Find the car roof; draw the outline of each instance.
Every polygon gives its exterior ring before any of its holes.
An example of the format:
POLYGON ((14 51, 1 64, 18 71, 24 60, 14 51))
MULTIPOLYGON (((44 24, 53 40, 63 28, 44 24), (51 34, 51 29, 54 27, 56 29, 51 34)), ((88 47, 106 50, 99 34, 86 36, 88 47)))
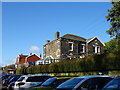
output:
POLYGON ((69 79, 73 77, 71 77, 57 77, 57 79, 69 79))
POLYGON ((51 76, 49 75, 22 75, 22 77, 29 77, 40 76, 51 76))
POLYGON ((120 79, 120 77, 116 77, 118 78, 114 78, 116 79, 120 79))
POLYGON ((87 75, 89 76, 85 76, 75 77, 78 78, 84 78, 88 79, 88 78, 101 77, 107 77, 114 78, 114 76, 104 75, 87 75))

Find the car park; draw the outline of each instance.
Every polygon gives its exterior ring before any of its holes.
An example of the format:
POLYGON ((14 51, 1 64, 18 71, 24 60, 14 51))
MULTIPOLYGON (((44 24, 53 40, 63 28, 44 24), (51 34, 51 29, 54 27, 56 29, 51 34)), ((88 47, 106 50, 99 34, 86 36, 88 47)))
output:
POLYGON ((102 90, 120 90, 120 77, 118 77, 114 79, 107 83, 102 90))
POLYGON ((45 81, 50 78, 52 77, 49 75, 24 75, 22 76, 15 82, 14 88, 15 90, 18 89, 22 89, 20 90, 24 89, 31 88, 29 87, 40 85, 45 81))
POLYGON ((66 81, 58 86, 56 89, 57 90, 101 90, 106 84, 107 83, 114 78, 114 76, 102 75, 89 75, 91 76, 86 76, 76 77, 66 81))
POLYGON ((43 83, 42 82, 41 86, 32 87, 32 90, 40 89, 40 90, 44 89, 49 90, 53 90, 54 89, 59 85, 69 79, 73 77, 52 77, 54 78, 50 78, 43 83))

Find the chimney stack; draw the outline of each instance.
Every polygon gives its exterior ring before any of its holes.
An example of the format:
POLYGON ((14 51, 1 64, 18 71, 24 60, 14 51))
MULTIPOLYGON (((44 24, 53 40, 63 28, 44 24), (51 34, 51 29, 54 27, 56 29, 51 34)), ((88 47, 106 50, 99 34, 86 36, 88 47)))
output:
POLYGON ((60 35, 60 32, 56 32, 55 35, 55 39, 58 39, 60 35))
POLYGON ((29 54, 32 55, 32 53, 29 54))
POLYGON ((46 40, 46 44, 50 43, 50 40, 46 40))

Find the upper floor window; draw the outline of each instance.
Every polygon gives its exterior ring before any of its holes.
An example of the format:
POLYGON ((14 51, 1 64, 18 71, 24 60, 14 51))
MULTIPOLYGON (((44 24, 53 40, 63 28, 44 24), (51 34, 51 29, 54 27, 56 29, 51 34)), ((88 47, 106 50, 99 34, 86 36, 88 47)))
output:
POLYGON ((44 46, 43 56, 47 55, 46 54, 46 47, 44 46))
POLYGON ((68 44, 69 44, 68 48, 69 46, 69 51, 73 51, 73 42, 69 42, 68 44))
POLYGON ((60 49, 60 41, 58 41, 58 49, 60 49))

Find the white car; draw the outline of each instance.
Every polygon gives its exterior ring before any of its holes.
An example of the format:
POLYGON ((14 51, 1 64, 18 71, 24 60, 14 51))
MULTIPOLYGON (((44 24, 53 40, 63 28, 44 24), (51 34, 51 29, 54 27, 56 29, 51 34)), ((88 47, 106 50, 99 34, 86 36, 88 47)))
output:
POLYGON ((48 75, 24 75, 22 76, 16 81, 14 86, 14 90, 19 89, 17 90, 21 90, 29 88, 33 86, 41 85, 43 82, 52 77, 48 75))

